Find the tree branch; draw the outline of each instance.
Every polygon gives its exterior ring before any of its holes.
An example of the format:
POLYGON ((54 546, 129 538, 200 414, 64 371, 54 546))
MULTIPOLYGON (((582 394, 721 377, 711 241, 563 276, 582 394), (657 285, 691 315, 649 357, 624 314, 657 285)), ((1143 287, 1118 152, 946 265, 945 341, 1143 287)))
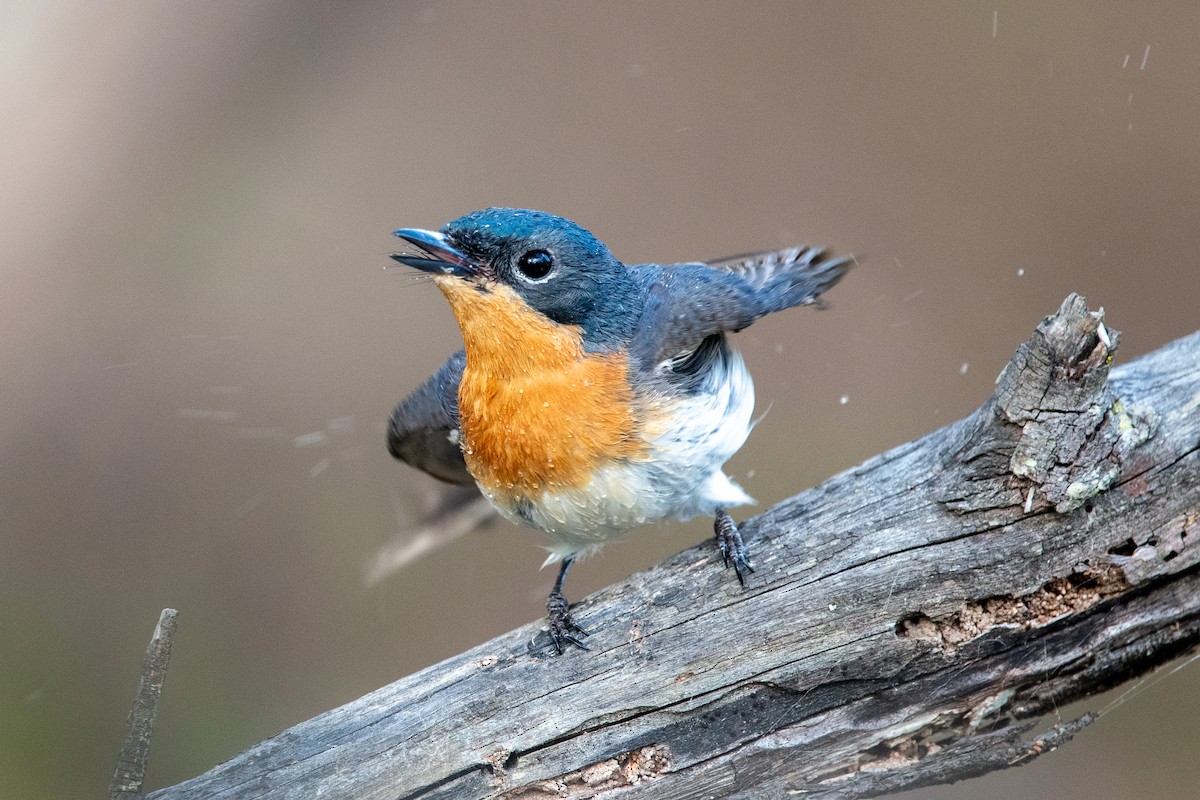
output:
POLYGON ((783 797, 855 798, 950 781, 1025 762, 1069 739, 1091 715, 1030 736, 1040 714, 1125 681, 1196 647, 1200 629, 1200 332, 1107 375, 1119 337, 1074 294, 1016 352, 988 403, 966 419, 883 454, 771 509, 742 526, 758 557, 748 592, 715 567, 712 545, 697 546, 580 602, 572 613, 591 633, 592 652, 554 657, 539 624, 528 625, 286 731, 196 778, 151 795, 158 800, 213 797, 308 798, 324 794, 360 798, 783 797))
POLYGON ((158 703, 170 658, 174 636, 177 629, 177 610, 168 608, 162 610, 146 652, 134 702, 127 720, 127 732, 116 770, 110 785, 110 800, 140 800, 146 770, 158 703))

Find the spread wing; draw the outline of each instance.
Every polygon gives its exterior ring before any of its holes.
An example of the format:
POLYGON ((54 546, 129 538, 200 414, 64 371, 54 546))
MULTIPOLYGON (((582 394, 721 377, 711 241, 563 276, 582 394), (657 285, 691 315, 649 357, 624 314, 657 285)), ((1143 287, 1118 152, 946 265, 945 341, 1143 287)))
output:
POLYGON ((646 305, 631 348, 644 367, 651 367, 694 349, 708 337, 722 332, 742 330, 764 315, 799 305, 820 305, 820 296, 839 281, 856 261, 852 255, 831 257, 823 250, 802 245, 781 250, 742 255, 712 261, 669 265, 640 265, 629 268, 638 274, 646 289, 646 305))
POLYGON ((820 296, 840 280, 855 262, 853 255, 830 258, 825 250, 804 245, 798 245, 786 249, 745 254, 703 262, 709 267, 730 272, 745 281, 757 290, 770 293, 787 287, 786 297, 779 297, 785 303, 770 309, 767 313, 798 305, 821 305, 820 296))
POLYGON ((441 480, 461 485, 474 485, 474 480, 469 473, 459 444, 458 390, 465 363, 465 352, 461 351, 454 355, 428 380, 396 406, 389 421, 387 440, 388 451, 395 457, 441 480))

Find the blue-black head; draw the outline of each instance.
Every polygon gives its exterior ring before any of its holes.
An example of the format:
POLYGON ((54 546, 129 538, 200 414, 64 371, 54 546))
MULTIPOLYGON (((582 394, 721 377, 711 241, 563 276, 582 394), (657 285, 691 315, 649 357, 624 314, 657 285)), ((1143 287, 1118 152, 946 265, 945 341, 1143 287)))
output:
POLYGON ((494 208, 473 212, 448 223, 438 232, 404 229, 394 232, 430 257, 394 254, 396 261, 427 271, 453 275, 473 283, 482 291, 490 291, 496 282, 512 288, 529 306, 557 323, 581 326, 586 349, 593 350, 614 348, 628 339, 637 320, 637 284, 626 268, 586 229, 567 219, 537 210, 494 208))

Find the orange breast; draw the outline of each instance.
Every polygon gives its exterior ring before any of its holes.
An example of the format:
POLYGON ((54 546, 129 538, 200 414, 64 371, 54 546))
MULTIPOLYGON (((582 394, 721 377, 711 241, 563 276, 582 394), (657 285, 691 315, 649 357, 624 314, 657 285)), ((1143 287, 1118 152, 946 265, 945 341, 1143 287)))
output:
POLYGON ((636 434, 634 403, 627 376, 627 358, 622 354, 585 354, 579 327, 556 324, 529 308, 511 288, 496 284, 483 291, 460 279, 439 275, 435 280, 451 304, 465 339, 467 361, 458 396, 465 457, 469 470, 486 489, 519 497, 534 497, 543 490, 583 486, 596 466, 610 460, 637 456, 644 447, 636 434))

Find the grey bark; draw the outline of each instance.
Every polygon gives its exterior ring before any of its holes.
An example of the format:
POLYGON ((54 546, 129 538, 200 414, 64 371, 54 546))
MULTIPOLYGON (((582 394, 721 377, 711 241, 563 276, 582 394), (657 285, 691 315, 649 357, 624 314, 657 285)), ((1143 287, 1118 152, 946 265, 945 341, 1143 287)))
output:
POLYGON ((863 797, 960 779, 1028 761, 1068 740, 1091 715, 1031 734, 1039 716, 1066 703, 1105 690, 1197 647, 1200 631, 1200 332, 1108 374, 1119 336, 1073 295, 1021 346, 998 380, 995 396, 970 417, 852 468, 744 523, 758 569, 745 592, 715 565, 714 547, 702 544, 581 601, 572 613, 591 633, 592 650, 555 657, 539 624, 528 625, 292 728, 194 779, 152 794, 158 800, 193 798, 550 798, 863 797))
POLYGON ((167 608, 162 610, 144 657, 142 670, 133 705, 128 716, 126 736, 114 775, 110 783, 110 800, 140 800, 149 756, 149 750, 157 714, 157 709, 177 627, 177 611, 167 608))

